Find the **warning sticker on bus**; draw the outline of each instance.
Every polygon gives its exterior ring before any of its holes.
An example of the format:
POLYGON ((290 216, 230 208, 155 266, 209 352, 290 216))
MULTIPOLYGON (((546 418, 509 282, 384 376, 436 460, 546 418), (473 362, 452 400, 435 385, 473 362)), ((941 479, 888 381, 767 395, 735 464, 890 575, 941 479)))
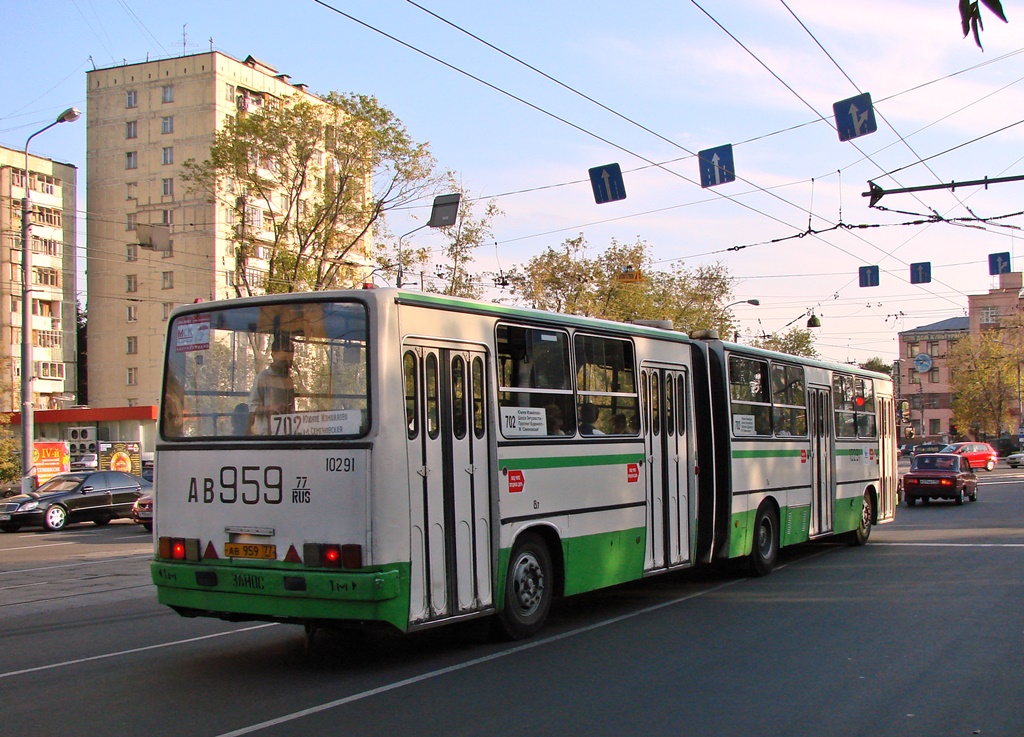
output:
POLYGON ((187 352, 209 349, 210 319, 208 315, 191 315, 178 319, 175 323, 174 345, 176 352, 187 352))
POLYGON ((337 411, 319 411, 272 415, 270 419, 270 434, 275 435, 353 435, 359 433, 362 420, 362 410, 339 410, 337 411))

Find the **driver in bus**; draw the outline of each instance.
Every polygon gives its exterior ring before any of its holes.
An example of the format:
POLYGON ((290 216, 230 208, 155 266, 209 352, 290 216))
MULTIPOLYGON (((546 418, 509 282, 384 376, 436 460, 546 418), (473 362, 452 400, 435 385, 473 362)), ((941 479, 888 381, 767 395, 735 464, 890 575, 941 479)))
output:
POLYGON ((252 425, 251 434, 271 434, 270 416, 277 414, 289 414, 294 412, 295 404, 295 390, 291 370, 294 354, 293 346, 289 335, 285 333, 275 334, 271 349, 272 363, 257 375, 249 399, 249 408, 252 425))

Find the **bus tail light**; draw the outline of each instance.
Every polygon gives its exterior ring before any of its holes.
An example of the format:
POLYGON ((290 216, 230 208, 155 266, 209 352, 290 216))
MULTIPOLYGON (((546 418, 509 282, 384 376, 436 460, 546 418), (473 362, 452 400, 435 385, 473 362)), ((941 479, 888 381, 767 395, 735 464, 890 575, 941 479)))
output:
POLYGON ((200 546, 199 539, 185 538, 160 537, 158 543, 158 553, 160 558, 171 560, 182 560, 196 562, 200 560, 200 546))
POLYGON ((306 543, 303 547, 303 561, 307 567, 318 567, 356 569, 361 568, 363 564, 362 557, 362 546, 357 544, 346 544, 342 545, 334 544, 306 543))

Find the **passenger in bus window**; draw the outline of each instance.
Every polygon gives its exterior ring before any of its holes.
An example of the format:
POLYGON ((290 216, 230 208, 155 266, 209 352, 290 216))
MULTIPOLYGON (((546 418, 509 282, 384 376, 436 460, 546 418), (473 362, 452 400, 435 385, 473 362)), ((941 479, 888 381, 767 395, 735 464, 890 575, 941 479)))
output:
POLYGON ((560 408, 554 404, 548 404, 545 408, 547 427, 547 435, 554 435, 563 436, 566 434, 564 430, 564 419, 560 408))
POLYGON ((595 425, 598 419, 599 414, 599 410, 597 406, 590 402, 586 402, 581 405, 580 412, 580 433, 586 435, 601 435, 605 433, 597 429, 595 425))
POLYGON ((615 413, 610 419, 610 434, 619 435, 628 433, 627 420, 625 413, 615 413))
POLYGON ((275 337, 271 348, 272 360, 270 365, 256 376, 249 400, 253 434, 270 434, 270 416, 277 414, 289 414, 295 411, 295 390, 291 370, 294 355, 292 343, 289 336, 282 334, 275 337))
POLYGON ((249 405, 243 402, 237 404, 233 409, 231 417, 232 434, 238 436, 247 434, 249 428, 250 418, 249 405))

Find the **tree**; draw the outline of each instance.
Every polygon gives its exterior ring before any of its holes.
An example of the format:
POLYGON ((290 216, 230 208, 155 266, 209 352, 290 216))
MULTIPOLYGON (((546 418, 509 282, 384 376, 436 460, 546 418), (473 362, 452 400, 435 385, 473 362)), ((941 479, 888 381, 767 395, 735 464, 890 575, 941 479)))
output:
POLYGON ((193 158, 185 162, 182 175, 190 192, 201 193, 233 213, 236 227, 232 238, 236 246, 236 288, 239 295, 327 289, 350 285, 358 267, 367 265, 372 229, 382 227, 385 212, 413 201, 434 187, 434 161, 426 145, 414 142, 399 119, 372 96, 331 93, 317 101, 298 94, 278 100, 273 99, 231 120, 216 134, 208 159, 200 163, 193 158), (267 260, 269 272, 253 284, 247 262, 258 255, 267 260))
MULTIPOLYGON (((959 0, 959 9, 963 34, 965 38, 972 30, 976 44, 979 48, 983 48, 980 39, 980 32, 983 27, 978 0, 959 0)), ((1000 0, 980 0, 991 12, 1004 22, 1008 22, 1002 8, 1000 0)))
POLYGON ((809 329, 794 327, 786 332, 779 334, 777 333, 756 338, 751 342, 755 347, 809 358, 814 358, 819 355, 814 345, 814 337, 809 329))
MULTIPOLYGON (((431 283, 424 285, 425 291, 455 296, 479 299, 484 292, 480 282, 467 268, 474 262, 474 251, 492 236, 491 225, 493 218, 503 213, 493 200, 485 201, 483 214, 478 218, 474 217, 475 204, 467 191, 454 188, 462 194, 456 222, 451 226, 440 229, 447 241, 441 252, 443 262, 436 265, 435 273, 441 284, 431 283)), ((419 251, 420 261, 428 261, 428 251, 419 251)))
POLYGON ((1003 334, 996 331, 986 331, 957 341, 950 353, 949 363, 951 367, 950 388, 953 395, 952 407, 954 414, 954 422, 962 433, 969 427, 976 434, 999 435, 1010 423, 1011 410, 1016 410, 1018 398, 1017 368, 1023 355, 1017 346, 996 339, 1003 334))
POLYGON ((864 362, 859 365, 863 369, 885 374, 891 377, 893 367, 891 363, 886 361, 880 357, 873 357, 864 362))
POLYGON ((559 248, 549 248, 529 261, 522 269, 515 269, 507 276, 514 295, 532 307, 543 310, 622 321, 639 320, 670 320, 676 330, 687 331, 703 328, 714 328, 728 334, 732 327, 731 315, 723 306, 731 295, 732 280, 723 264, 703 265, 693 270, 677 263, 668 271, 654 270, 650 244, 642 240, 623 245, 613 239, 608 248, 596 257, 591 258, 583 235, 564 241, 559 248))

